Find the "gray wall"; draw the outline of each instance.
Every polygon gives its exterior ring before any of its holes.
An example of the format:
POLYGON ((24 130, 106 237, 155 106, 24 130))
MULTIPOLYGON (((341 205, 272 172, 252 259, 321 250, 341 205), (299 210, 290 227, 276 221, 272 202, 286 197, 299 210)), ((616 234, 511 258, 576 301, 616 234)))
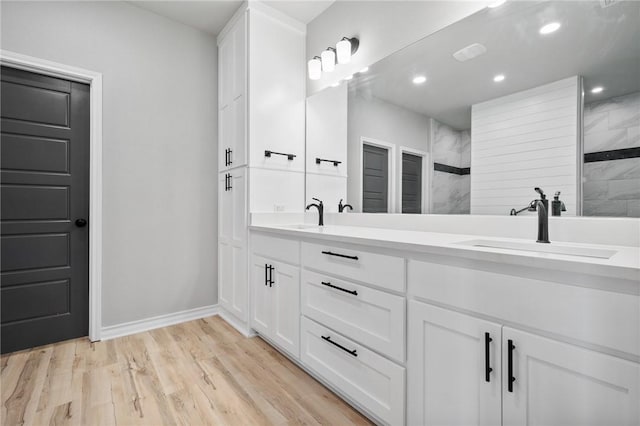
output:
POLYGON ((123 2, 6 2, 2 1, 1 48, 7 50, 92 70, 103 73, 103 233, 103 327, 212 304, 217 302, 217 148, 217 50, 214 37, 123 2))
MULTIPOLYGON (((348 103, 348 133, 347 137, 348 145, 348 170, 347 199, 353 206, 355 212, 361 212, 362 196, 360 191, 361 165, 360 139, 364 137, 379 140, 396 146, 396 194, 399 194, 401 162, 400 147, 407 147, 422 151, 428 152, 429 126, 429 117, 373 97, 364 97, 353 90, 349 90, 348 103)), ((396 196, 396 211, 400 210, 399 201, 399 196, 396 196)))
MULTIPOLYGON (((640 217, 640 158, 623 159, 588 163, 584 163, 583 214, 587 216, 617 216, 640 217)), ((590 153, 627 148, 640 147, 640 91, 635 93, 586 104, 584 110, 584 153, 590 153)))
POLYGON ((333 46, 344 36, 349 37, 357 36, 360 40, 360 48, 349 64, 338 65, 335 71, 324 75, 322 79, 315 81, 307 80, 307 95, 312 94, 331 84, 372 64, 394 52, 418 40, 484 8, 490 1, 337 1, 307 25, 307 60, 319 54, 328 47, 333 46))

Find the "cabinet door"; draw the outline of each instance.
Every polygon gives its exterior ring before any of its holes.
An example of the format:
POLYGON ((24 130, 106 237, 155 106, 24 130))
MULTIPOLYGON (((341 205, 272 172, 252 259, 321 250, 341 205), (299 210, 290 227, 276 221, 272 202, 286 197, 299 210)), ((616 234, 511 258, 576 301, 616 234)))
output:
POLYGON ((299 268, 284 264, 280 262, 272 262, 274 269, 272 273, 273 283, 272 289, 273 330, 272 339, 281 347, 297 358, 299 357, 300 322, 300 272, 299 268))
POLYGON ((228 241, 220 239, 218 245, 218 296, 220 305, 226 310, 231 311, 233 304, 233 275, 232 248, 228 241))
POLYGON ((228 173, 224 172, 219 174, 218 197, 218 234, 219 238, 228 242, 232 240, 234 218, 234 214, 232 201, 231 192, 226 189, 228 185, 228 173))
POLYGON ((248 261, 245 247, 236 245, 232 243, 230 245, 231 255, 230 255, 232 274, 231 273, 232 302, 228 310, 232 313, 239 319, 245 322, 248 321, 248 261))
POLYGON ((503 355, 503 425, 510 425, 615 425, 640 425, 639 407, 640 365, 632 362, 528 333, 504 327, 502 347, 503 355), (514 378, 511 392, 508 386, 510 378, 514 378), (512 360, 511 372, 509 366, 510 355, 512 360), (510 351, 509 340, 514 347, 510 351))
POLYGON ((230 201, 232 214, 232 223, 230 239, 238 245, 246 246, 247 236, 247 218, 248 214, 246 197, 247 191, 246 172, 246 168, 240 168, 229 171, 230 188, 228 192, 230 197, 230 201))
POLYGON ((272 329, 272 317, 271 312, 272 310, 273 288, 268 285, 273 273, 268 269, 271 264, 269 260, 260 256, 252 255, 251 260, 251 273, 252 305, 251 326, 257 331, 267 336, 271 335, 272 329))
POLYGON ((408 346, 408 384, 407 401, 408 425, 499 425, 501 421, 501 372, 500 365, 501 326, 497 324, 416 301, 409 301, 408 346), (485 341, 486 332, 491 341, 485 341), (493 369, 487 375, 487 366, 493 369))

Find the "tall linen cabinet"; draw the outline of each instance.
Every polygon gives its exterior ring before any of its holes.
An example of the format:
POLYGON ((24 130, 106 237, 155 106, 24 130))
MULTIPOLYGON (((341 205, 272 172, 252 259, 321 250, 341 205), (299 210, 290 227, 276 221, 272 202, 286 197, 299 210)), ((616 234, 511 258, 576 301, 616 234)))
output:
POLYGON ((249 331, 248 246, 248 224, 250 212, 302 212, 304 207, 305 109, 305 26, 285 15, 260 3, 249 2, 242 5, 218 36, 218 157, 219 184, 218 191, 218 290, 221 315, 246 335, 249 331))

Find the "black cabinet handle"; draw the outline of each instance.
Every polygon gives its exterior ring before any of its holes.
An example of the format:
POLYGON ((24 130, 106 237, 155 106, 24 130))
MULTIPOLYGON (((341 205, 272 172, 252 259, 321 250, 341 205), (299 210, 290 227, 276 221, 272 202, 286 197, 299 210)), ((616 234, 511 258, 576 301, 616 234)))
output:
POLYGON ((225 190, 228 191, 232 190, 232 184, 231 186, 232 179, 232 175, 230 174, 226 174, 226 185, 225 190))
POLYGON ((268 285, 268 268, 268 264, 266 264, 264 265, 265 271, 265 278, 264 282, 265 286, 268 285))
POLYGON ((316 164, 320 164, 323 162, 333 163, 333 165, 337 167, 337 166, 343 162, 340 161, 327 159, 317 158, 315 160, 316 164))
POLYGON ((490 382, 490 374, 493 370, 490 365, 490 342, 492 342, 492 338, 491 338, 489 333, 485 331, 485 380, 486 382, 490 382))
POLYGON ((331 340, 330 336, 321 336, 324 340, 343 350, 353 356, 357 357, 357 351, 356 349, 352 350, 350 350, 346 348, 338 343, 331 340))
POLYGON ((511 339, 508 339, 508 390, 509 392, 513 392, 513 384, 516 380, 516 379, 513 375, 513 352, 516 347, 511 339))
POLYGON ((286 156, 289 161, 293 161, 296 156, 297 155, 287 153, 275 152, 276 151, 265 150, 265 157, 266 157, 270 158, 273 154, 274 155, 286 156))
POLYGON ((226 166, 230 165, 228 163, 229 158, 228 155, 228 149, 225 149, 225 166, 226 166))
POLYGON ((344 258, 355 260, 358 260, 358 256, 353 256, 336 253, 334 253, 330 251, 322 251, 322 254, 344 258))
POLYGON ((229 166, 233 164, 232 159, 231 161, 231 156, 232 152, 233 152, 231 148, 228 148, 228 164, 226 165, 230 165, 229 166))
POLYGON ((272 287, 275 282, 273 280, 273 275, 274 267, 271 265, 270 264, 268 268, 269 270, 269 287, 272 287))
POLYGON ((357 296, 358 294, 356 290, 349 290, 333 285, 329 282, 321 282, 322 285, 330 287, 338 290, 344 292, 357 296))

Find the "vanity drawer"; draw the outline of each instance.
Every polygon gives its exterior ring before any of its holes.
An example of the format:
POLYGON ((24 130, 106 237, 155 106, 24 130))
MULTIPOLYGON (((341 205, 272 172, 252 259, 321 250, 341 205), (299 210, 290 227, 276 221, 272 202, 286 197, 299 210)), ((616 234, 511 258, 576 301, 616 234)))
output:
POLYGON ((553 276, 553 271, 543 270, 513 275, 429 262, 410 260, 408 264, 408 294, 467 311, 476 312, 515 324, 569 338, 640 356, 640 297, 636 294, 623 293, 580 286, 580 282, 562 283, 543 280, 548 276, 553 276))
POLYGON ((394 425, 403 425, 404 419, 405 369, 333 331, 302 316, 301 332, 301 354, 302 362, 321 376, 329 383, 386 423, 394 425))
POLYGON ((252 253, 273 259, 280 260, 287 263, 298 265, 300 262, 300 245, 299 241, 276 237, 264 234, 256 233, 252 233, 251 238, 251 249, 252 253))
POLYGON ((346 246, 336 246, 302 242, 302 262, 305 267, 359 281, 398 292, 405 292, 405 262, 404 258, 374 253, 346 246))
POLYGON ((404 362, 405 350, 405 302, 403 297, 393 295, 364 286, 333 278, 314 272, 303 270, 302 299, 302 312, 309 317, 371 348, 400 362, 404 362))

